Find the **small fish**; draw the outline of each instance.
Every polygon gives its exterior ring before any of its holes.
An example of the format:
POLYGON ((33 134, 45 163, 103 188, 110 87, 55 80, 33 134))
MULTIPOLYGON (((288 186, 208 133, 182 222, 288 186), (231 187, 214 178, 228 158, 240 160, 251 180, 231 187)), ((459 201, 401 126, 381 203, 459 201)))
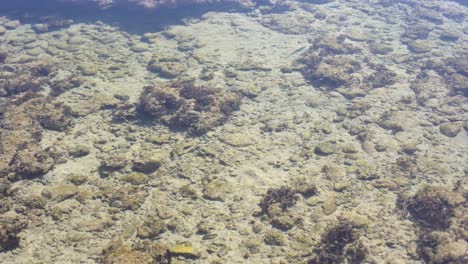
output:
POLYGON ((295 54, 300 52, 306 48, 306 46, 305 46, 303 47, 302 47, 298 49, 297 49, 291 53, 288 57, 289 57, 295 54))

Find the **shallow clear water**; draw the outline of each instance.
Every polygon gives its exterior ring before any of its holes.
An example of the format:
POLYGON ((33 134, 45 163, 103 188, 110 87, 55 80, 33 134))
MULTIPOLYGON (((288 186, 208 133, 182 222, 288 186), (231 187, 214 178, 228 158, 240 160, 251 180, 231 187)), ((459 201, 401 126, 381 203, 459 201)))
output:
POLYGON ((150 1, 120 1, 103 9, 90 1, 78 3, 47 1, 0 1, 0 263, 432 263, 467 263, 466 197, 467 143, 468 26, 465 18, 468 8, 464 1, 350 1, 332 1, 310 1, 198 4, 146 8, 137 3, 150 1))

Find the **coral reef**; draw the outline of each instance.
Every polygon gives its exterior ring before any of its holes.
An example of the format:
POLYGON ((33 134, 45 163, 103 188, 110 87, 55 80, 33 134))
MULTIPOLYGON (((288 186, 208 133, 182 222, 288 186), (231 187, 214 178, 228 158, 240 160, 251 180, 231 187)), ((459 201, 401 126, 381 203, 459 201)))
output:
POLYGON ((226 122, 230 115, 235 111, 239 109, 241 98, 236 93, 223 91, 209 86, 196 86, 193 81, 177 81, 169 85, 149 86, 144 88, 141 94, 137 109, 143 114, 176 130, 185 130, 193 134, 202 134, 226 122))

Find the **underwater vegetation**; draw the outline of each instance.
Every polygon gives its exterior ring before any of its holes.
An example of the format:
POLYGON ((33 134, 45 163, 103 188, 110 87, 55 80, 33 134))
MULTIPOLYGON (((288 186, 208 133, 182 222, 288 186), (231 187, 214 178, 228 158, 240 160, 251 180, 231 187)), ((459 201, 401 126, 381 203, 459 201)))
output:
POLYGON ((295 183, 292 187, 288 186, 284 186, 277 188, 268 189, 267 193, 263 197, 259 205, 261 209, 260 215, 264 215, 268 216, 271 225, 281 230, 288 230, 301 223, 302 219, 289 210, 289 209, 295 205, 300 195, 305 198, 309 198, 319 193, 316 185, 305 181, 300 181, 295 183))
POLYGON ((398 201, 398 206, 403 210, 408 212, 411 218, 418 226, 418 254, 425 262, 438 264, 449 263, 459 264, 468 262, 468 255, 466 254, 468 247, 466 240, 466 197, 457 191, 453 191, 443 187, 427 186, 418 190, 414 196, 410 197, 401 196, 398 201))
POLYGON ((176 130, 182 130, 194 134, 202 134, 226 122, 231 114, 240 108, 241 98, 237 93, 225 91, 219 89, 208 85, 204 86, 199 86, 195 84, 193 80, 180 80, 169 84, 150 86, 145 87, 141 93, 137 108, 139 112, 151 118, 176 130))
POLYGON ((360 48, 353 45, 354 44, 344 42, 346 36, 342 35, 338 36, 327 35, 316 39, 306 52, 296 61, 298 69, 306 79, 319 88, 329 90, 336 90, 349 99, 362 96, 371 89, 393 86, 397 80, 397 75, 392 70, 388 69, 385 65, 373 63, 369 56, 364 54, 360 48))
POLYGON ((315 256, 310 259, 307 263, 310 264, 331 264, 346 263, 355 264, 362 263, 365 259, 368 252, 364 246, 359 240, 360 236, 362 235, 364 226, 345 220, 340 222, 336 225, 331 227, 323 234, 318 248, 313 249, 315 256))

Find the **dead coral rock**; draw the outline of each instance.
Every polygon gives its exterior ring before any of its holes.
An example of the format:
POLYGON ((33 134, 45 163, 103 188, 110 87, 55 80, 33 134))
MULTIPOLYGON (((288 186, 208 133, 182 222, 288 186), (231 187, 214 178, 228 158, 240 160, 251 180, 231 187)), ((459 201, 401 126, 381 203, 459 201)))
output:
POLYGON ((296 69, 300 71, 304 77, 315 86, 336 90, 346 97, 352 99, 359 96, 365 96, 367 91, 373 88, 379 88, 392 85, 396 82, 396 74, 385 66, 372 63, 370 58, 360 52, 360 49, 356 48, 350 44, 344 42, 343 37, 336 37, 326 36, 313 44, 296 62, 296 69), (368 71, 369 68, 375 71, 368 71))
POLYGON ((414 40, 416 41, 411 41, 407 43, 406 43, 409 50, 413 52, 414 53, 426 53, 431 51, 432 49, 432 47, 429 42, 420 40, 414 40))
POLYGON ((60 104, 54 104, 48 103, 50 104, 44 104, 40 107, 42 108, 40 113, 38 113, 36 117, 41 126, 45 129, 57 131, 63 131, 71 125, 71 120, 69 110, 69 108, 64 106, 60 104))
POLYGON ((391 45, 382 43, 380 42, 374 42, 376 41, 369 43, 369 48, 372 53, 376 54, 380 54, 384 55, 394 51, 392 50, 394 50, 391 45))
POLYGON ((208 86, 196 86, 193 81, 183 81, 181 82, 174 82, 171 86, 166 85, 149 87, 145 87, 143 92, 141 93, 138 108, 140 112, 174 129, 187 131, 194 134, 202 134, 224 123, 233 112, 239 109, 241 97, 235 93, 224 91, 208 86))
POLYGON ((415 195, 415 196, 407 200, 403 199, 399 200, 400 205, 408 210, 414 220, 415 221, 425 228, 438 230, 439 229, 446 229, 449 227, 456 208, 465 201, 464 197, 460 194, 442 187, 434 187, 428 186, 419 190, 415 195))
POLYGON ((27 226, 25 219, 18 219, 2 217, 0 219, 0 252, 12 250, 18 247, 20 243, 20 239, 18 236, 21 231, 27 226))
POLYGON ((280 14, 274 13, 270 14, 266 14, 261 17, 260 23, 264 26, 276 31, 286 34, 303 34, 310 33, 313 29, 311 26, 315 20, 314 18, 309 15, 305 15, 295 12, 285 12, 280 14))
POLYGON ((444 17, 438 12, 429 8, 427 8, 419 7, 415 9, 414 15, 415 15, 423 19, 433 23, 436 24, 443 24, 443 21, 444 17))
POLYGON ((407 130, 412 127, 415 121, 414 122, 414 117, 411 112, 407 111, 390 111, 383 113, 383 114, 377 122, 381 127, 385 129, 390 130, 394 133, 407 130))
POLYGON ((294 184, 294 191, 300 194, 305 198, 308 198, 318 194, 318 189, 316 185, 314 183, 307 179, 303 178, 304 179, 298 179, 294 184))
POLYGON ((91 150, 89 146, 85 145, 74 145, 70 147, 68 151, 69 155, 75 158, 78 158, 86 156, 90 154, 91 150))

